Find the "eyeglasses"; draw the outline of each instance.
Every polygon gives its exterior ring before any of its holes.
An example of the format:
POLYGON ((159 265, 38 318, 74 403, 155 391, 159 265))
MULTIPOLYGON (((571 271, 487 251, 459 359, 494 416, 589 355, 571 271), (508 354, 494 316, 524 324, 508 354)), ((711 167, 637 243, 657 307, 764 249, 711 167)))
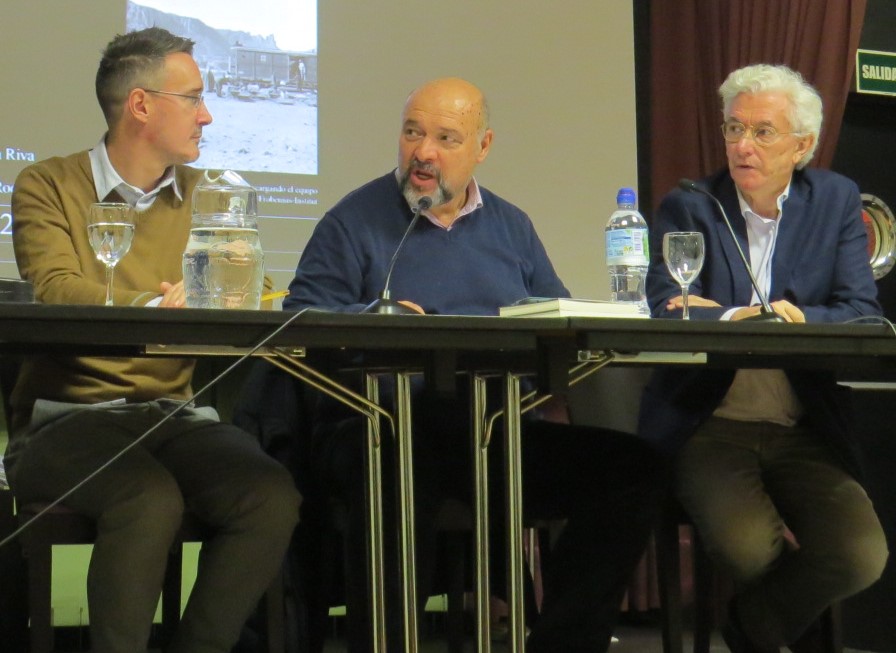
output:
POLYGON ((801 132, 780 132, 771 125, 751 126, 748 127, 741 123, 736 121, 729 121, 721 125, 721 129, 724 139, 729 143, 737 143, 749 134, 756 144, 762 147, 770 146, 776 143, 785 135, 799 135, 801 132))
POLYGON ((190 100, 193 108, 198 109, 204 102, 204 94, 194 95, 185 94, 149 89, 143 89, 145 92, 157 94, 166 95, 185 98, 190 100))

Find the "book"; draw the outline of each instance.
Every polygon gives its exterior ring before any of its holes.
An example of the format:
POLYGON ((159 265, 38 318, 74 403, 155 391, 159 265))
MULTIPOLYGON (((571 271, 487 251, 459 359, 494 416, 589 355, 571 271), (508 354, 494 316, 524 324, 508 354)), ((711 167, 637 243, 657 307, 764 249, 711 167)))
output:
POLYGON ((504 306, 499 309, 499 315, 503 317, 585 317, 583 316, 621 318, 649 318, 648 314, 640 312, 637 305, 629 303, 623 303, 598 300, 567 298, 538 298, 532 297, 510 306, 504 306))

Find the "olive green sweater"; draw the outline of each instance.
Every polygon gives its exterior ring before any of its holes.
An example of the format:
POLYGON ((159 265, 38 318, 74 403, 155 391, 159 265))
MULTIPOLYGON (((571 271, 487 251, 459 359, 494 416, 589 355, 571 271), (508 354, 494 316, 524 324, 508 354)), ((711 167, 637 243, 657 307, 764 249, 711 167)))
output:
MULTIPOLYGON (((90 204, 98 201, 87 151, 62 158, 50 158, 27 168, 18 176, 12 198, 14 250, 21 277, 33 282, 37 301, 56 304, 102 304, 105 300, 105 268, 96 258, 89 243, 85 219, 90 204)), ((161 358, 118 358, 37 356, 26 359, 12 396, 13 432, 27 425, 35 398, 74 403, 94 403, 121 398, 131 401, 146 401, 164 397, 184 399, 191 396, 190 380, 194 364, 192 360, 161 358)), ((115 305, 143 305, 160 294, 161 281, 176 282, 182 279, 182 256, 189 234, 191 218, 189 201, 180 201, 169 186, 163 190, 149 209, 138 214, 134 239, 129 252, 115 268, 114 299, 115 305)), ((188 200, 202 172, 185 166, 176 167, 177 182, 183 197, 188 200)))

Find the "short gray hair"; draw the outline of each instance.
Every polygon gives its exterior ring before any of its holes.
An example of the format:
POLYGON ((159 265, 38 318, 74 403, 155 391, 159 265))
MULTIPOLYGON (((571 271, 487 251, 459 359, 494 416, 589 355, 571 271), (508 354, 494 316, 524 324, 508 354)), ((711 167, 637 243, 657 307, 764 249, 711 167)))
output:
POLYGON ((802 135, 814 135, 814 142, 795 167, 800 170, 811 161, 818 145, 823 119, 822 100, 817 91, 797 72, 783 65, 756 64, 738 69, 730 73, 718 90, 723 104, 723 116, 726 120, 730 115, 730 108, 735 98, 742 93, 753 94, 771 92, 782 93, 790 99, 791 105, 788 118, 795 133, 802 135))

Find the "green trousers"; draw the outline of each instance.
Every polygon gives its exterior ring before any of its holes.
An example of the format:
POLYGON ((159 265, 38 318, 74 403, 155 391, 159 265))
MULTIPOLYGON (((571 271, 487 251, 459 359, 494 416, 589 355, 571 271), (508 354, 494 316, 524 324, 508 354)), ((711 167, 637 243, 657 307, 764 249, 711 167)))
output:
POLYGON ((830 604, 864 589, 881 576, 888 554, 883 530, 869 498, 860 484, 847 472, 819 435, 801 427, 789 428, 766 422, 743 422, 711 417, 683 447, 676 464, 676 488, 678 497, 699 530, 709 556, 736 581, 738 618, 750 638, 761 647, 776 648, 794 642, 830 604))

